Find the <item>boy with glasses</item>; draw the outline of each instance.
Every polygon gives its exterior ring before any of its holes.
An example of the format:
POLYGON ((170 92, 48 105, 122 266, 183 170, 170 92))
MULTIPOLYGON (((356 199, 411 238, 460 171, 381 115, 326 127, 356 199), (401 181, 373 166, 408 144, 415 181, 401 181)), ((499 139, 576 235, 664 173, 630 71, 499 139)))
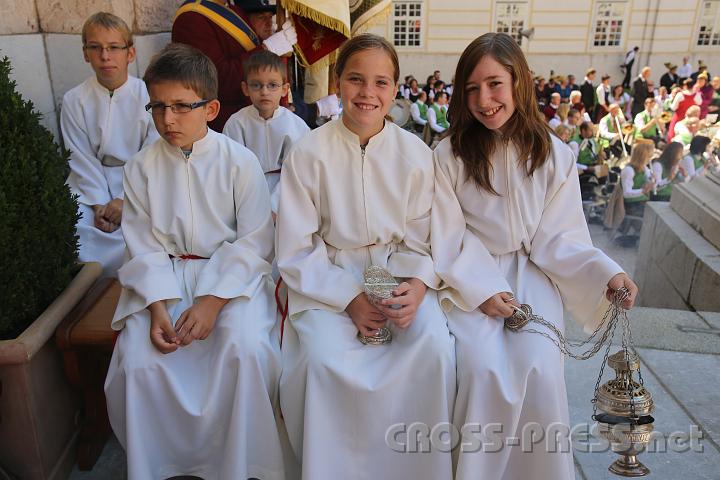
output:
POLYGON ((271 194, 271 204, 274 216, 277 212, 279 197, 279 182, 282 163, 290 148, 295 143, 310 130, 303 120, 285 107, 280 106, 280 99, 287 94, 289 87, 285 74, 286 70, 280 57, 270 51, 260 51, 252 55, 243 65, 245 80, 240 84, 244 93, 253 103, 230 116, 223 129, 223 133, 250 149, 257 157, 264 172, 271 194))
POLYGON ((115 276, 122 261, 125 245, 120 227, 123 207, 123 165, 144 146, 154 142, 158 137, 151 120, 142 109, 148 100, 147 89, 141 80, 128 75, 128 66, 135 58, 132 34, 123 19, 109 13, 99 12, 87 19, 82 30, 84 60, 90 64, 96 74, 64 94, 61 112, 61 128, 65 146, 70 152, 70 172, 67 182, 73 192, 78 195, 79 210, 82 215, 77 225, 80 246, 79 257, 80 261, 97 261, 103 265, 104 276, 115 276))
POLYGON ((206 479, 246 479, 281 480, 285 478, 280 441, 274 414, 280 370, 279 334, 270 263, 273 252, 273 230, 268 189, 257 161, 250 151, 207 126, 219 113, 217 71, 210 59, 193 47, 172 43, 154 57, 144 76, 150 98, 147 108, 162 138, 138 154, 125 168, 126 205, 124 215, 124 231, 128 254, 118 276, 123 289, 111 327, 119 331, 105 386, 110 423, 127 453, 128 479, 157 479, 189 475, 206 479))

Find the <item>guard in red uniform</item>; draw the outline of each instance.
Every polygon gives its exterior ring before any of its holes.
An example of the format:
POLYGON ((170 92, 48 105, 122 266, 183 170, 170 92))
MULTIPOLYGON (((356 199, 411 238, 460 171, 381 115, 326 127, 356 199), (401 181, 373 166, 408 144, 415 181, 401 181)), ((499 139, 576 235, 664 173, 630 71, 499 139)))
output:
POLYGON ((172 29, 172 41, 192 45, 207 55, 217 67, 219 84, 218 97, 221 105, 219 115, 208 125, 215 131, 222 132, 225 123, 230 116, 241 108, 251 103, 241 90, 241 82, 244 77, 242 64, 256 49, 264 48, 281 56, 292 51, 292 46, 297 40, 294 27, 287 21, 277 33, 273 34, 273 16, 277 8, 267 0, 243 0, 229 5, 223 0, 188 0, 177 10, 172 29))

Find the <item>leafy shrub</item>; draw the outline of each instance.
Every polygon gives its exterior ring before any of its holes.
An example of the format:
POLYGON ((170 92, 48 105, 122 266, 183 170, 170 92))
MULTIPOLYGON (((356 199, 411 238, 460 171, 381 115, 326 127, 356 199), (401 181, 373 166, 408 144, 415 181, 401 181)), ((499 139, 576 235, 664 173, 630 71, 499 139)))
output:
POLYGON ((79 216, 75 199, 64 182, 70 170, 68 165, 69 153, 54 143, 52 134, 40 124, 40 114, 34 111, 32 102, 24 100, 16 90, 16 83, 10 79, 11 65, 6 56, 0 63, 0 339, 14 338, 26 328, 58 295, 68 284, 75 273, 78 247, 75 225, 79 216))

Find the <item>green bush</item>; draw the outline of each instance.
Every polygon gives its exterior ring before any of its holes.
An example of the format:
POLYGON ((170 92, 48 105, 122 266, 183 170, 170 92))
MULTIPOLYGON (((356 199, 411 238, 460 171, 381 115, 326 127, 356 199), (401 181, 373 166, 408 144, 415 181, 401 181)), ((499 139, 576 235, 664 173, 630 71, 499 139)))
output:
POLYGON ((40 114, 34 111, 32 103, 24 100, 16 90, 16 83, 10 79, 11 65, 6 56, 0 62, 0 257, 0 339, 14 338, 26 328, 57 296, 68 284, 76 271, 77 251, 78 246, 75 225, 79 216, 75 199, 65 183, 69 170, 68 162, 69 154, 54 143, 52 134, 40 124, 40 114))

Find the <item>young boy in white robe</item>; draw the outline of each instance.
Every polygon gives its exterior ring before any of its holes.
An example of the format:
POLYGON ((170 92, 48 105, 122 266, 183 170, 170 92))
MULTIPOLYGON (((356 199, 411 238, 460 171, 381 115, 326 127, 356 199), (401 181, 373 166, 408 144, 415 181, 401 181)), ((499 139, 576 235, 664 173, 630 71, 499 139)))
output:
POLYGON ((438 279, 434 272, 429 247, 430 209, 433 197, 433 171, 431 151, 418 137, 383 119, 393 105, 399 74, 397 55, 385 38, 367 34, 351 38, 340 51, 336 65, 337 84, 343 104, 343 116, 307 134, 292 150, 283 168, 276 238, 278 267, 289 291, 289 317, 285 327, 280 395, 282 410, 293 450, 302 464, 303 480, 345 480, 376 478, 449 480, 452 476, 450 449, 412 434, 412 423, 432 429, 448 425, 455 393, 454 344, 436 297, 438 279), (363 288, 363 271, 372 264, 386 269, 401 282, 384 304, 371 304, 363 288), (387 323, 394 334, 390 344, 363 346, 356 335, 372 336, 387 323))
POLYGON ((252 55, 242 66, 246 77, 241 86, 244 93, 253 103, 233 114, 226 122, 223 133, 253 151, 259 160, 271 193, 272 212, 276 215, 278 207, 280 171, 285 157, 293 145, 310 130, 304 121, 287 108, 280 106, 280 99, 287 94, 289 87, 286 77, 286 68, 281 58, 275 54, 266 50, 262 50, 252 55))
POLYGON ((67 182, 73 193, 78 195, 79 210, 82 215, 77 225, 80 246, 78 258, 82 261, 96 261, 102 263, 104 276, 116 276, 122 260, 125 246, 121 226, 123 203, 123 167, 141 148, 154 142, 158 137, 154 125, 144 109, 148 96, 145 84, 139 79, 128 75, 128 65, 133 62, 136 54, 131 31, 123 20, 111 13, 99 12, 87 19, 82 30, 84 60, 90 64, 96 74, 64 95, 61 111, 61 128, 65 146, 70 152, 70 173, 67 182))
MULTIPOLYGON (((580 190, 574 155, 550 130, 536 106, 531 75, 525 57, 513 38, 505 34, 488 33, 473 41, 462 54, 455 74, 455 93, 450 105, 451 125, 449 135, 435 149, 436 196, 432 211, 432 250, 437 272, 447 287, 440 298, 456 341, 458 389, 453 421, 463 437, 457 450, 456 480, 491 479, 495 480, 540 479, 566 480, 574 478, 573 456, 569 444, 569 420, 562 353, 549 339, 536 333, 510 331, 504 327, 504 318, 511 316, 520 303, 530 305, 534 312, 563 331, 563 307, 590 331, 600 324, 610 294, 624 287, 630 292, 622 306, 631 308, 638 289, 620 267, 592 244, 582 210, 580 190)), ((533 322, 532 328, 553 335, 548 329, 533 322)))
POLYGON ((248 149, 206 126, 218 113, 216 68, 205 55, 188 45, 170 44, 153 59, 144 76, 151 100, 147 107, 162 138, 138 154, 125 168, 125 206, 122 225, 129 255, 118 273, 123 289, 111 327, 120 331, 105 383, 108 411, 113 430, 127 453, 129 479, 158 479, 193 474, 206 480, 260 478, 264 480, 284 480, 281 447, 274 414, 274 403, 280 371, 278 326, 269 262, 273 253, 273 229, 268 188, 256 158, 248 149))

